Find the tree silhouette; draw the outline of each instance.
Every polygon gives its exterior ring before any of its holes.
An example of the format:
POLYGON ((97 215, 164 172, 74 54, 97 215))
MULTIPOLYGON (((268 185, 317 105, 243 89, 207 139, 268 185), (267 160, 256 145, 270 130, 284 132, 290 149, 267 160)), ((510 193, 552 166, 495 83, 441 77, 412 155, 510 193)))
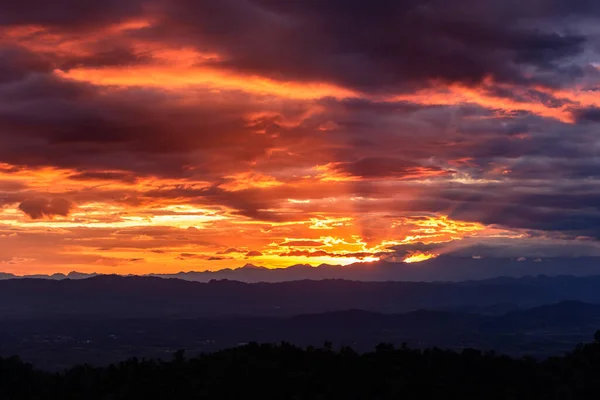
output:
POLYGON ((476 399, 596 399, 600 393, 600 333, 595 333, 593 343, 580 345, 569 354, 542 361, 527 357, 517 359, 472 349, 457 352, 436 348, 420 350, 412 349, 404 344, 396 350, 392 344, 379 344, 374 352, 360 354, 346 346, 335 352, 331 342, 320 348, 303 349, 284 342, 278 345, 255 343, 187 359, 182 350, 176 352, 171 361, 141 360, 134 358, 103 368, 81 365, 59 374, 42 373, 16 357, 0 359, 0 400, 65 399, 107 400, 128 399, 238 399, 242 398, 279 399, 325 399, 329 400, 455 398, 463 400, 476 399))

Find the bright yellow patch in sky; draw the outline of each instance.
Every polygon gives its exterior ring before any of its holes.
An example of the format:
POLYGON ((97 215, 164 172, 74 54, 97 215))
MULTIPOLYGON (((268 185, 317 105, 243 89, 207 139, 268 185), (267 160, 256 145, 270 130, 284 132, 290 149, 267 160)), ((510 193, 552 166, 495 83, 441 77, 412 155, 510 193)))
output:
POLYGON ((417 252, 410 255, 403 260, 404 263, 417 263, 429 260, 430 259, 436 258, 438 256, 437 254, 417 252))

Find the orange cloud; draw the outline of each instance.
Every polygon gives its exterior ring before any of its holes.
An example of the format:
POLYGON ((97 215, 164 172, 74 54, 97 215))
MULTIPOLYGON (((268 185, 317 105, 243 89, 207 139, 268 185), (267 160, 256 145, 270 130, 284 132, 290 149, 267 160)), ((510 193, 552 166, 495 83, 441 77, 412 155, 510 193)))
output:
MULTIPOLYGON (((472 87, 459 84, 439 84, 430 89, 425 89, 412 93, 393 96, 387 100, 400 101, 407 101, 413 103, 424 105, 459 105, 472 104, 497 111, 501 115, 511 115, 511 113, 519 111, 526 111, 539 116, 555 119, 567 123, 572 123, 573 119, 569 107, 566 105, 558 107, 550 107, 538 101, 533 100, 529 101, 519 101, 504 97, 495 96, 488 93, 485 89, 486 83, 481 86, 476 86, 472 87)), ((565 98, 573 97, 572 93, 567 96, 565 92, 550 93, 565 98)), ((488 85, 495 84, 488 80, 488 85)))
POLYGON ((215 90, 239 90, 261 95, 271 95, 294 99, 308 100, 326 97, 333 97, 344 98, 353 96, 355 92, 322 82, 305 83, 287 82, 282 82, 258 76, 248 76, 236 75, 206 67, 194 67, 184 68, 178 67, 140 66, 133 68, 103 68, 99 69, 83 68, 75 69, 65 72, 58 70, 54 72, 63 78, 92 83, 96 85, 119 86, 157 87, 167 89, 183 89, 198 86, 209 88, 215 90))

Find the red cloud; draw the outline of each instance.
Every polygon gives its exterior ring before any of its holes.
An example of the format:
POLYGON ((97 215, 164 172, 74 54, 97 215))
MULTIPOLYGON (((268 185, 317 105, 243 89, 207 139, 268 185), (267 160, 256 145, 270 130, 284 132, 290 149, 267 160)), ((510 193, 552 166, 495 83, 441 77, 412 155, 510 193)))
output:
POLYGON ((64 216, 68 216, 74 205, 69 200, 62 198, 50 198, 38 197, 36 198, 32 198, 24 201, 19 205, 19 209, 33 219, 39 219, 45 217, 52 217, 57 215, 64 216))

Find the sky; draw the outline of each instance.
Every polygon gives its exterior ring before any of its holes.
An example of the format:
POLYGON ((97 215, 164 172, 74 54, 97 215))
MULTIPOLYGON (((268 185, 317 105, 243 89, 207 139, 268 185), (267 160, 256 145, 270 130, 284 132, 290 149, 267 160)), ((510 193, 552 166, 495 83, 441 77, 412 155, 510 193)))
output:
POLYGON ((107 273, 164 273, 235 268, 248 263, 274 268, 300 264, 348 264, 373 261, 416 262, 452 253, 481 260, 491 257, 535 258, 600 256, 600 2, 589 0, 280 0, 19 0, 0 0, 0 271, 23 274, 77 271, 107 273))

